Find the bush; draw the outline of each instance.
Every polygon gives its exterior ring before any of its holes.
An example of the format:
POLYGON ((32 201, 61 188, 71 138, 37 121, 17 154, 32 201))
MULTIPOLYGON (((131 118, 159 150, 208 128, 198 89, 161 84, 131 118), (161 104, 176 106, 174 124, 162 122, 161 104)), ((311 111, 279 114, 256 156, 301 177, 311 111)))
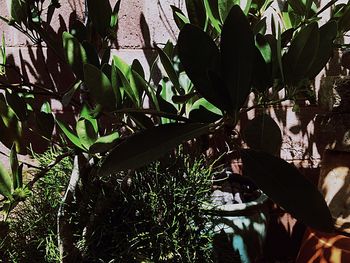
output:
MULTIPOLYGON (((21 202, 10 215, 8 221, 9 231, 0 244, 0 256, 3 262, 19 262, 23 263, 36 262, 59 262, 59 252, 57 246, 57 213, 61 199, 67 185, 72 167, 72 162, 70 158, 65 158, 55 166, 42 178, 36 183, 32 191, 32 196, 22 203, 21 202)), ((42 154, 34 156, 43 168, 47 166, 62 152, 62 149, 53 148, 42 154)))
POLYGON ((202 161, 190 162, 191 158, 180 156, 171 163, 156 162, 136 171, 131 175, 120 174, 112 176, 104 181, 101 186, 103 194, 96 203, 99 209, 95 209, 93 222, 90 226, 93 232, 85 241, 81 243, 81 247, 85 247, 85 262, 212 262, 211 236, 207 223, 209 219, 204 215, 200 208, 202 203, 208 200, 210 193, 210 170, 204 166, 202 161))

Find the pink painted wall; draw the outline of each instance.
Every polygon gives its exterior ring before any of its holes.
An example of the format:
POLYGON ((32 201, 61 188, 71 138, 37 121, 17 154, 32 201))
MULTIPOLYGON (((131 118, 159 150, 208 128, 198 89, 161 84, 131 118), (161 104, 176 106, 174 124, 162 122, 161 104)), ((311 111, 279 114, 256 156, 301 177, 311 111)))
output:
MULTIPOLYGON (((153 43, 165 43, 169 38, 172 42, 176 41, 178 30, 173 20, 170 5, 175 5, 185 9, 183 0, 122 0, 119 16, 119 27, 116 48, 112 51, 130 64, 134 58, 140 59, 146 70, 156 56, 153 47, 153 43)), ((282 157, 295 162, 304 167, 315 167, 319 164, 320 156, 324 146, 320 147, 315 143, 319 132, 314 130, 315 113, 319 112, 319 108, 302 108, 300 113, 294 113, 290 104, 285 104, 278 109, 271 109, 270 113, 275 119, 283 132, 283 143, 281 153, 282 157)), ((67 90, 72 81, 72 76, 64 75, 67 67, 59 62, 52 53, 48 52, 46 47, 39 48, 31 43, 22 34, 0 21, 0 33, 5 32, 7 51, 11 56, 9 60, 17 63, 24 62, 28 76, 35 82, 51 85, 50 79, 55 79, 59 85, 61 90, 67 90)), ((84 0, 66 0, 61 2, 60 14, 55 13, 53 20, 53 27, 59 35, 67 25, 71 13, 75 11, 79 19, 84 20, 84 0)), ((6 1, 0 1, 0 15, 7 17, 7 10, 6 1)), ((60 103, 56 101, 55 106, 57 110, 61 109, 60 103)), ((253 110, 248 116, 250 120, 254 115, 253 110)), ((113 5, 115 1, 111 1, 113 5)))

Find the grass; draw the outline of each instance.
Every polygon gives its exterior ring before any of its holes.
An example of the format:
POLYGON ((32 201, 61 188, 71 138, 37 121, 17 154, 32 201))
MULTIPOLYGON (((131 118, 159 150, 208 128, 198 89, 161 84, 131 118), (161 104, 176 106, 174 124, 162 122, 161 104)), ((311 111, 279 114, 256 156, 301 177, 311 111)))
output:
MULTIPOLYGON (((0 262, 18 262, 22 263, 41 262, 59 262, 59 252, 57 247, 56 224, 56 217, 62 194, 66 187, 72 166, 72 162, 69 158, 65 158, 36 183, 33 189, 32 194, 27 200, 20 204, 16 208, 11 214, 8 223, 9 230, 7 234, 0 243, 0 262)), ((53 148, 42 154, 36 155, 35 157, 41 166, 45 167, 55 159, 62 151, 61 149, 53 148)))

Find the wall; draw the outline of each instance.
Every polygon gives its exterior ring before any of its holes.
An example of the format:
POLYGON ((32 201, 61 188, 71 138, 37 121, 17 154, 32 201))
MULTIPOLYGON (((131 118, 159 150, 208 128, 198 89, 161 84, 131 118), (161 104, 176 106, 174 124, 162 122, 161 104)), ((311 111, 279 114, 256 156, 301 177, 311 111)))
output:
MULTIPOLYGON (((153 47, 154 43, 163 44, 169 39, 175 43, 178 31, 173 21, 170 5, 175 5, 184 10, 184 0, 122 0, 119 16, 119 27, 117 40, 113 53, 121 57, 129 63, 136 58, 140 60, 143 65, 151 65, 156 57, 153 47)), ((54 89, 68 90, 73 78, 69 75, 64 74, 67 69, 46 47, 39 47, 31 42, 22 34, 0 21, 0 31, 5 33, 7 51, 10 55, 9 62, 13 61, 17 63, 21 62, 29 78, 54 89), (54 87, 51 80, 55 80, 59 87, 54 87)), ((314 143, 315 137, 314 123, 315 113, 319 112, 319 108, 306 108, 302 107, 299 113, 293 113, 291 104, 284 103, 281 107, 269 110, 283 131, 283 142, 281 156, 286 159, 292 161, 305 168, 318 166, 322 150, 314 143)), ((53 21, 53 28, 59 36, 67 27, 71 13, 75 11, 79 19, 84 20, 84 0, 66 0, 61 2, 60 14, 55 14, 53 21)), ((0 15, 7 17, 6 1, 0 1, 0 15)), ((57 100, 53 105, 57 111, 63 110, 60 104, 57 100)), ((248 120, 254 116, 255 111, 251 111, 248 115, 248 120)))

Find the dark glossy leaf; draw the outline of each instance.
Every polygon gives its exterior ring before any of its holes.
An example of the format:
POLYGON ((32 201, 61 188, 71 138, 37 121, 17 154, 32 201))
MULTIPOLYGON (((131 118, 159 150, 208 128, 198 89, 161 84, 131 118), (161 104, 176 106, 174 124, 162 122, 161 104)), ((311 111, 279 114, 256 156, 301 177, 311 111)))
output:
POLYGON ((103 54, 101 61, 101 65, 108 64, 110 59, 111 52, 111 48, 109 47, 107 48, 106 48, 103 54))
POLYGON ((213 105, 203 98, 197 100, 192 106, 189 114, 189 118, 192 120, 203 123, 211 123, 216 121, 222 118, 222 112, 217 108, 213 105))
POLYGON ((281 131, 279 127, 275 121, 268 115, 263 114, 257 116, 248 123, 246 128, 243 131, 243 137, 248 146, 253 149, 257 150, 261 150, 269 153, 273 155, 278 156, 279 155, 282 143, 282 136, 281 131))
POLYGON ((109 0, 98 0, 100 1, 92 0, 87 0, 88 11, 89 17, 91 20, 94 27, 101 36, 104 37, 107 35, 111 20, 112 10, 109 0))
POLYGON ((89 151, 91 153, 103 153, 108 151, 112 149, 116 144, 119 138, 119 134, 118 132, 114 132, 114 133, 100 137, 96 140, 94 144, 90 146, 89 151))
POLYGON ((292 41, 288 51, 283 57, 283 63, 284 75, 287 83, 295 85, 301 80, 307 76, 307 74, 311 67, 318 51, 319 43, 319 31, 318 27, 317 22, 313 22, 301 29, 292 41))
POLYGON ((87 64, 87 56, 85 50, 82 45, 81 45, 77 39, 67 32, 63 32, 62 36, 63 40, 63 45, 67 62, 71 67, 72 69, 79 79, 84 80, 84 77, 83 66, 86 62, 87 64))
POLYGON ((75 93, 78 89, 80 86, 82 82, 79 79, 77 82, 73 83, 73 84, 69 90, 63 95, 62 100, 62 105, 65 107, 67 107, 69 104, 75 93))
POLYGON ((1 162, 0 164, 0 194, 8 198, 11 198, 11 196, 13 189, 11 177, 1 162))
POLYGON ((178 28, 181 30, 184 25, 191 22, 189 20, 180 9, 175 6, 171 5, 173 16, 175 22, 178 28))
POLYGON ((349 4, 344 8, 344 12, 340 18, 338 22, 338 27, 340 32, 346 32, 350 30, 350 8, 349 4))
POLYGON ((258 34, 259 33, 263 35, 266 33, 266 29, 267 25, 266 24, 266 19, 268 18, 264 17, 254 26, 253 31, 254 35, 258 34))
POLYGON ((305 15, 306 13, 305 6, 302 1, 303 0, 287 0, 288 3, 291 7, 295 13, 301 16, 305 15))
POLYGON ((23 23, 26 24, 27 20, 27 15, 26 11, 27 7, 26 2, 21 0, 10 0, 9 2, 10 6, 9 6, 11 17, 11 18, 19 24, 23 23))
POLYGON ((142 65, 138 59, 134 59, 132 63, 131 68, 132 70, 138 73, 138 75, 144 79, 145 77, 145 73, 143 68, 142 65))
POLYGON ((239 6, 233 6, 224 23, 222 31, 220 49, 221 47, 222 75, 226 88, 229 92, 232 106, 234 111, 239 111, 245 102, 251 90, 251 85, 254 59, 255 55, 255 50, 254 37, 247 19, 245 15, 239 6))
POLYGON ((255 56, 253 69, 252 80, 252 84, 253 88, 254 88, 260 92, 264 92, 268 90, 272 85, 272 77, 271 64, 266 63, 264 58, 258 48, 256 48, 255 51, 255 56))
POLYGON ((85 83, 89 90, 92 97, 98 104, 102 105, 105 109, 113 111, 116 107, 116 100, 114 92, 112 89, 111 83, 107 76, 100 70, 94 66, 90 64, 85 64, 84 69, 85 83))
POLYGON ((147 116, 143 113, 133 112, 128 114, 131 119, 137 124, 135 125, 139 127, 142 129, 149 129, 154 127, 155 126, 151 118, 147 116))
POLYGON ((86 41, 88 36, 87 30, 85 26, 81 21, 77 20, 75 20, 70 27, 69 32, 73 37, 75 37, 81 44, 85 39, 86 41))
POLYGON ((28 115, 27 106, 26 102, 23 97, 20 97, 17 93, 6 91, 6 98, 7 102, 12 109, 13 110, 20 121, 25 121, 28 119, 28 115))
POLYGON ((41 108, 40 112, 36 112, 35 114, 36 122, 40 131, 41 131, 42 135, 48 139, 51 139, 54 128, 55 122, 54 117, 52 113, 50 104, 46 101, 41 107, 41 108))
POLYGON ((206 13, 204 5, 202 0, 185 0, 187 13, 191 24, 195 25, 203 29, 206 21, 206 13))
POLYGON ((179 57, 184 68, 189 78, 190 78, 196 89, 201 95, 214 105, 222 110, 231 111, 232 109, 228 93, 222 83, 218 83, 210 80, 210 74, 217 77, 219 80, 220 72, 220 53, 215 43, 207 34, 197 27, 189 24, 186 24, 181 31, 178 40, 178 45, 179 57))
POLYGON ((170 124, 166 124, 142 131, 128 138, 114 149, 110 153, 102 164, 98 175, 105 176, 126 169, 135 169, 159 158, 181 143, 190 139, 208 132, 210 126, 202 124, 187 124, 174 123, 170 124))
POLYGON ((100 63, 99 57, 96 48, 92 44, 87 41, 83 41, 82 44, 82 45, 84 48, 86 55, 87 59, 87 63, 89 63, 93 65, 98 68, 100 68, 101 64, 100 63))
POLYGON ((321 231, 328 232, 333 230, 333 222, 331 214, 323 197, 316 187, 309 181, 292 165, 279 158, 263 152, 251 150, 245 150, 241 152, 245 173, 253 179, 259 188, 271 198, 275 202, 281 206, 294 217, 309 226, 321 231))
POLYGON ((286 47, 290 42, 292 40, 295 29, 293 28, 291 28, 285 31, 281 34, 281 45, 282 47, 286 47))
POLYGON ((219 13, 222 22, 225 21, 232 7, 236 4, 237 4, 237 1, 233 0, 218 0, 218 5, 219 13))
POLYGON ((156 94, 157 100, 159 107, 160 111, 169 113, 173 114, 177 114, 177 110, 174 106, 174 105, 169 102, 168 97, 170 97, 169 93, 166 88, 167 87, 163 87, 159 86, 159 87, 156 94), (167 93, 169 94, 166 94, 167 93))
POLYGON ((316 56, 312 64, 308 73, 309 78, 311 79, 315 78, 320 71, 325 67, 332 54, 333 50, 333 42, 335 39, 337 35, 337 25, 336 21, 330 21, 320 27, 319 32, 320 37, 319 38, 319 44, 316 56))

